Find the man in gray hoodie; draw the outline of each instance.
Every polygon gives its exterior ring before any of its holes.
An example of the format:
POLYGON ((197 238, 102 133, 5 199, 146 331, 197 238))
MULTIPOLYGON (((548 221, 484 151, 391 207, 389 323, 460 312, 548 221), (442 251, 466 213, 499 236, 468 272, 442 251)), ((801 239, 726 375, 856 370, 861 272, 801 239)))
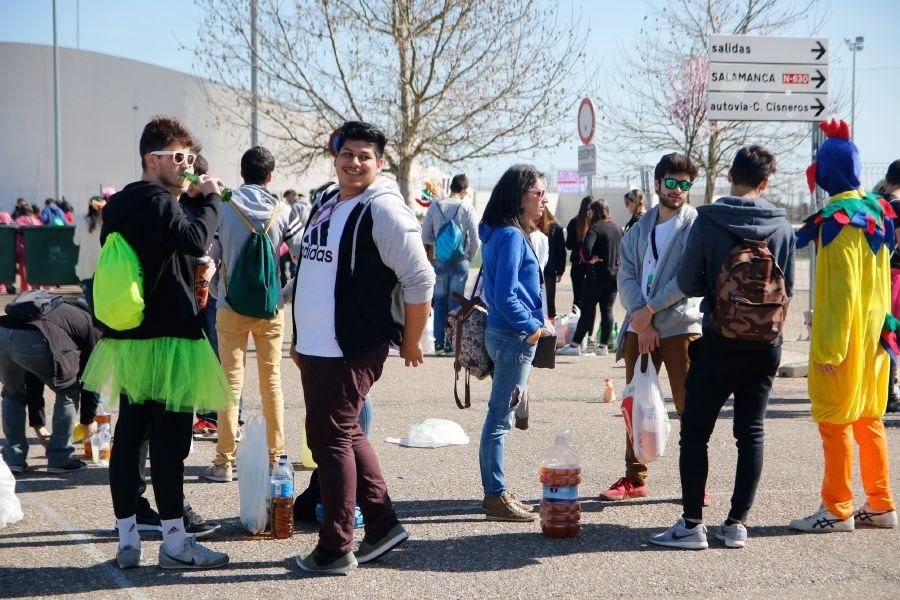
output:
MULTIPOLYGON (((300 253, 302 224, 292 212, 290 206, 280 201, 266 189, 275 167, 275 158, 266 148, 256 146, 247 151, 241 159, 241 175, 245 184, 233 192, 232 199, 223 207, 219 232, 210 254, 218 267, 216 330, 218 334, 220 359, 227 379, 236 398, 241 396, 248 339, 252 334, 256 351, 263 413, 266 420, 270 461, 275 461, 284 450, 283 413, 283 399, 280 369, 284 331, 283 300, 279 292, 278 309, 272 318, 262 318, 238 313, 226 300, 228 283, 232 278, 237 260, 251 235, 250 227, 257 231, 266 231, 273 254, 285 242, 295 258, 300 253)), ((218 436, 217 454, 213 464, 202 476, 209 481, 230 482, 234 477, 239 406, 235 405, 217 413, 218 436)))
MULTIPOLYGON (((776 166, 775 157, 763 147, 755 145, 739 149, 729 172, 731 194, 698 209, 698 216, 688 238, 677 277, 678 286, 686 295, 702 297, 703 337, 690 347, 692 362, 687 376, 685 405, 681 420, 680 470, 683 495, 683 515, 669 530, 651 537, 651 543, 677 548, 702 549, 707 547, 706 528, 702 523, 703 496, 708 472, 708 444, 721 408, 730 395, 734 395, 734 433, 738 454, 734 490, 728 517, 716 535, 727 547, 740 548, 746 545, 747 531, 743 525, 753 501, 762 470, 764 419, 771 387, 780 362, 782 338, 780 322, 761 318, 773 313, 757 300, 745 313, 730 310, 727 301, 718 313, 720 320, 712 319, 718 304, 725 302, 719 288, 730 289, 728 276, 720 275, 734 248, 747 248, 745 240, 764 241, 778 268, 766 279, 754 277, 752 282, 769 281, 780 288, 779 269, 783 275, 783 289, 774 290, 785 300, 790 298, 793 290, 795 237, 783 209, 774 206, 761 197, 776 166), (723 312, 742 324, 749 322, 755 325, 749 331, 721 318, 723 312)), ((755 257, 756 264, 765 265, 766 261, 755 257)), ((740 273, 732 267, 729 272, 740 273)))
MULTIPOLYGON (((623 239, 620 252, 621 264, 617 277, 620 299, 627 312, 625 334, 618 337, 616 359, 625 358, 626 384, 631 382, 640 357, 642 370, 648 353, 658 373, 661 364, 665 364, 677 413, 681 414, 684 403, 684 381, 689 364, 687 349, 690 342, 699 337, 701 329, 698 302, 687 298, 678 287, 676 277, 684 246, 697 212, 685 202, 698 171, 688 157, 672 152, 662 157, 654 171, 655 187, 660 203, 646 213, 628 232, 623 239)), ((647 496, 647 467, 639 462, 635 455, 630 438, 626 435, 626 474, 600 495, 600 500, 615 501, 647 496)))

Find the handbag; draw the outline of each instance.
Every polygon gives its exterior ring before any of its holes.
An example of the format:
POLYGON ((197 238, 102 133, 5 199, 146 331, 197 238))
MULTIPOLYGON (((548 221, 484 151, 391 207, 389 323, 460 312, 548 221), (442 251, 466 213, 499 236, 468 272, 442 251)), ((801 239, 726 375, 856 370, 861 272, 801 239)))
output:
POLYGON ((453 340, 455 381, 454 386, 454 397, 458 408, 463 409, 471 407, 470 377, 474 375, 480 381, 493 373, 493 362, 487 352, 485 344, 485 332, 487 328, 487 320, 488 310, 487 306, 476 293, 483 273, 483 267, 477 275, 472 298, 468 299, 455 292, 451 295, 461 304, 459 308, 455 309, 448 314, 445 332, 447 339, 453 340), (464 383, 464 401, 460 399, 458 388, 460 374, 465 370, 464 383))
POLYGON ((557 333, 540 337, 536 345, 535 355, 532 364, 533 368, 542 368, 551 369, 555 368, 556 345, 557 341, 557 333))

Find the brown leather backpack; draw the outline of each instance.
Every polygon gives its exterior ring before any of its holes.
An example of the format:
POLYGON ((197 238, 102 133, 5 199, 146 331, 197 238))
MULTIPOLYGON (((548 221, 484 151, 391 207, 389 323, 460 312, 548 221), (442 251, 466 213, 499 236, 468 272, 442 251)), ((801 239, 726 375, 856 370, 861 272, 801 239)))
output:
POLYGON ((724 262, 717 281, 715 309, 712 320, 713 329, 722 337, 727 339, 751 341, 772 341, 782 334, 787 314, 789 299, 786 292, 783 272, 769 248, 766 240, 754 240, 744 239, 733 248, 724 262))

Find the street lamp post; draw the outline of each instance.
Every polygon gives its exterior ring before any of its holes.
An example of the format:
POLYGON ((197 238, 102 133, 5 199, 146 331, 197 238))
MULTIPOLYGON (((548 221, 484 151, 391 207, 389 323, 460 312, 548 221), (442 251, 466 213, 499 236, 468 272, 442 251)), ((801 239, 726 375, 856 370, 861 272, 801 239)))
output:
POLYGON ((855 111, 856 89, 855 81, 856 73, 856 52, 863 50, 864 42, 864 38, 861 36, 857 36, 851 41, 848 37, 844 40, 852 54, 852 73, 851 96, 851 117, 850 121, 851 131, 851 140, 855 135, 855 111))

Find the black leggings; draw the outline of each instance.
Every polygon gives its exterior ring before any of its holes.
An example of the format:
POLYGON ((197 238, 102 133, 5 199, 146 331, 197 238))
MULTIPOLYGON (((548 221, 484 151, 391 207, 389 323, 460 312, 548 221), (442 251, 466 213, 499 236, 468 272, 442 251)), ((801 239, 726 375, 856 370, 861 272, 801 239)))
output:
POLYGON ((151 478, 160 519, 180 518, 184 515, 183 494, 184 462, 191 448, 193 414, 167 411, 163 404, 147 400, 142 404, 132 404, 127 397, 122 396, 110 461, 109 474, 114 511, 117 519, 127 518, 136 514, 136 505, 143 478, 144 462, 141 455, 141 448, 148 439, 151 467, 151 478))
POLYGON ((603 279, 597 279, 587 276, 584 280, 582 292, 581 312, 573 340, 573 344, 580 344, 593 327, 596 314, 596 305, 600 305, 601 329, 601 335, 597 343, 603 345, 608 343, 613 326, 613 307, 617 293, 617 282, 615 278, 603 279))
POLYGON ((690 366, 685 383, 686 392, 684 412, 681 416, 680 465, 684 514, 685 518, 702 519, 702 508, 708 472, 708 443, 721 410, 730 395, 734 394, 733 431, 737 448, 737 467, 729 517, 738 521, 745 521, 754 500, 763 465, 764 420, 772 384, 781 359, 781 347, 761 346, 738 349, 724 341, 716 341, 705 331, 704 336, 689 345, 690 366))
POLYGON ((570 276, 572 281, 573 295, 573 304, 582 309, 582 302, 583 286, 585 279, 585 275, 587 270, 587 266, 579 260, 579 261, 571 263, 570 276))

